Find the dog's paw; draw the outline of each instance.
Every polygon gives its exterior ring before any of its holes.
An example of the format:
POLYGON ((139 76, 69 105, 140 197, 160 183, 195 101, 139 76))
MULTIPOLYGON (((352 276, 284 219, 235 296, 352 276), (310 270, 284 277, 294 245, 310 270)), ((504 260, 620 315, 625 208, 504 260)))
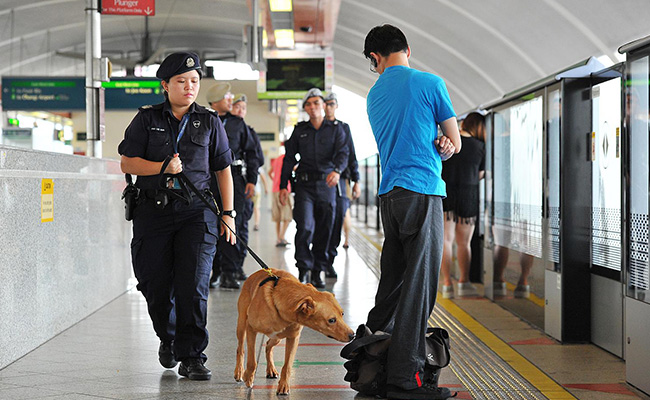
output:
POLYGON ((278 384, 277 395, 288 395, 289 393, 289 385, 287 381, 280 380, 280 381, 278 384))
POLYGON ((267 379, 277 379, 279 375, 278 374, 277 370, 273 367, 267 367, 266 376, 267 379))
POLYGON ((235 381, 240 382, 244 381, 243 380, 242 378, 243 374, 243 368, 236 368, 234 373, 234 377, 235 381))
POLYGON ((245 372, 243 378, 244 381, 247 387, 251 388, 253 387, 254 377, 254 371, 253 373, 245 372))

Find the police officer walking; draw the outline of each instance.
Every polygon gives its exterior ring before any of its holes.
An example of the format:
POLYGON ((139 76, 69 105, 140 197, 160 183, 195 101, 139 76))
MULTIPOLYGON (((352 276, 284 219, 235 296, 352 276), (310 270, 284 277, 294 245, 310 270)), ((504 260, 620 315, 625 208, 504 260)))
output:
POLYGON ((360 195, 361 189, 359 181, 360 177, 358 169, 358 162, 356 158, 356 153, 349 125, 348 124, 336 119, 335 113, 338 108, 338 104, 337 95, 332 92, 325 97, 325 119, 338 122, 342 126, 346 136, 346 142, 348 147, 349 153, 347 168, 343 172, 339 184, 339 189, 336 200, 335 218, 328 248, 328 264, 325 273, 326 277, 331 278, 337 278, 337 274, 333 266, 334 260, 337 255, 337 249, 340 243, 343 224, 344 219, 350 205, 350 200, 347 194, 347 187, 350 181, 354 182, 351 192, 352 200, 357 199, 360 195))
MULTIPOLYGON (((121 159, 121 168, 124 173, 138 175, 135 185, 139 188, 139 199, 133 215, 132 260, 138 288, 146 299, 155 332, 160 339, 159 360, 163 367, 172 368, 180 361, 179 374, 193 380, 206 380, 211 378, 211 371, 203 365, 207 357, 203 352, 208 345, 208 332, 206 328, 209 277, 220 229, 226 240, 235 243, 235 236, 217 222, 217 216, 195 195, 188 203, 179 199, 183 192, 177 189, 178 178, 161 179, 161 168, 167 174, 177 174, 183 171, 192 184, 207 194, 211 176, 215 171, 223 204, 228 210, 233 208, 233 186, 230 167, 232 160, 225 131, 217 115, 194 102, 199 91, 202 74, 199 57, 193 53, 173 53, 164 60, 157 71, 166 97, 165 103, 142 107, 127 128, 118 149, 121 159)), ((224 215, 222 220, 234 230, 235 225, 231 216, 224 215)))
POLYGON ((246 244, 248 237, 248 225, 247 210, 252 208, 251 199, 255 192, 255 185, 257 181, 260 162, 257 149, 257 143, 243 119, 231 113, 233 97, 230 84, 226 83, 218 83, 210 88, 207 95, 207 99, 211 107, 218 113, 227 133, 230 148, 233 153, 234 160, 231 166, 232 175, 234 186, 234 210, 225 209, 224 214, 228 213, 234 217, 238 233, 242 239, 234 246, 229 245, 226 241, 220 240, 218 246, 219 251, 213 262, 213 269, 212 286, 216 285, 218 277, 220 276, 220 287, 227 289, 239 289, 240 285, 236 280, 243 280, 247 278, 243 271, 243 264, 246 253, 246 244))
POLYGON ((295 240, 295 256, 301 282, 306 283, 311 282, 317 289, 326 287, 319 274, 328 266, 328 244, 334 222, 334 213, 336 206, 337 187, 342 172, 347 165, 349 152, 342 125, 335 121, 325 120, 323 113, 323 95, 319 89, 313 88, 308 91, 303 100, 303 107, 309 116, 309 121, 298 123, 291 136, 285 143, 286 152, 283 162, 280 185, 280 199, 282 206, 288 203, 287 185, 297 160, 295 155, 300 155, 300 161, 296 170, 294 183, 295 203, 293 215, 297 228, 295 240))

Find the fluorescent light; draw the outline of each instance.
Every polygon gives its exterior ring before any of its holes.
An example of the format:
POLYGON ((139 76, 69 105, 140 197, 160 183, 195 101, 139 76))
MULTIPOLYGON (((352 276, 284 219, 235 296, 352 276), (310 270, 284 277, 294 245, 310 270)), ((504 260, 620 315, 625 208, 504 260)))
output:
POLYGON ((276 47, 281 48, 293 48, 295 43, 294 38, 294 31, 291 29, 278 29, 274 30, 275 40, 276 47))
POLYGON ((205 65, 213 68, 214 79, 227 81, 230 80, 253 80, 257 81, 259 78, 259 71, 253 70, 249 64, 224 61, 206 60, 205 65))
POLYGON ((292 0, 271 0, 269 1, 270 5, 270 10, 273 12, 291 12, 292 10, 292 0))

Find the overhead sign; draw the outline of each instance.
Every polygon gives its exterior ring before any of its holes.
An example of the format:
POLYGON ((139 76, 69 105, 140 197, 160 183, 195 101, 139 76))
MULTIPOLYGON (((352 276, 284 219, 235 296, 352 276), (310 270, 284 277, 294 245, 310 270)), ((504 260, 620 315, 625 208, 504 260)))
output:
POLYGON ((155 0, 101 0, 101 14, 126 15, 134 15, 155 16, 155 0))
POLYGON ((153 78, 149 79, 143 78, 116 78, 108 82, 103 82, 101 87, 105 88, 105 102, 107 110, 112 109, 133 110, 145 105, 162 103, 165 100, 162 91, 160 80, 153 78))
MULTIPOLYGON (((2 108, 6 111, 15 110, 30 111, 34 110, 43 111, 77 111, 86 109, 85 82, 84 78, 69 77, 65 78, 37 77, 2 77, 2 108)), ((115 78, 108 82, 103 83, 106 110, 134 110, 144 105, 160 103, 164 101, 160 81, 154 78, 115 78)))
POLYGON ((16 78, 8 78, 2 77, 2 105, 4 110, 52 110, 56 111, 79 110, 85 110, 85 82, 84 78, 62 78, 40 77, 16 78))

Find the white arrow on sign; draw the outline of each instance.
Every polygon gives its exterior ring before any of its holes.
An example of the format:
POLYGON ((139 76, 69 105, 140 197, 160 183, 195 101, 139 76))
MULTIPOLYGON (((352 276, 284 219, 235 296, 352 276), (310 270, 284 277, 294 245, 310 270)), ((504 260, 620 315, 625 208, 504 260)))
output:
POLYGON ((148 7, 144 10, 145 14, 149 15, 154 11, 149 7, 148 7))

